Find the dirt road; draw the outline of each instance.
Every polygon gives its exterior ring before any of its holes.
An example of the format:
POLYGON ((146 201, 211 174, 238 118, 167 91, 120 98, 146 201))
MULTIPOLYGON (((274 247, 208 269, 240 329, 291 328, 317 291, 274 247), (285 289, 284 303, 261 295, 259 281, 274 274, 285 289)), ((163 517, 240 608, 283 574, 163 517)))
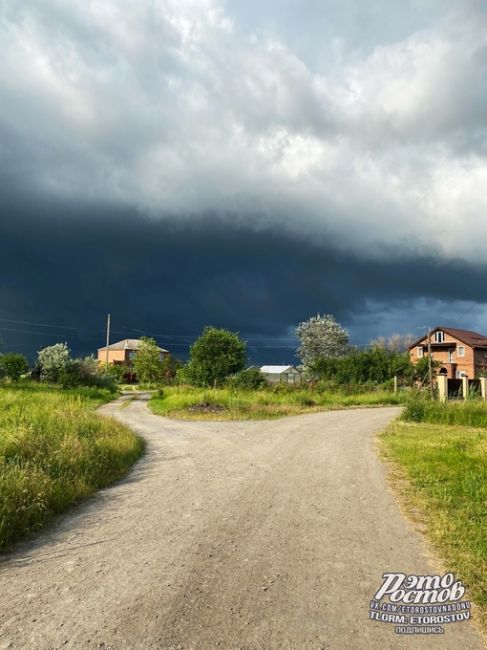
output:
POLYGON ((4 559, 0 571, 0 648, 203 649, 290 649, 377 650, 403 648, 473 650, 485 648, 470 623, 447 624, 444 636, 396 636, 393 625, 368 621, 368 607, 385 571, 426 574, 434 571, 428 563, 420 540, 404 521, 386 486, 384 471, 374 452, 373 435, 397 414, 397 409, 364 409, 314 414, 270 422, 177 422, 151 415, 142 399, 126 404, 120 401, 102 408, 104 412, 125 421, 148 440, 147 453, 126 480, 103 492, 58 521, 57 526, 4 559))

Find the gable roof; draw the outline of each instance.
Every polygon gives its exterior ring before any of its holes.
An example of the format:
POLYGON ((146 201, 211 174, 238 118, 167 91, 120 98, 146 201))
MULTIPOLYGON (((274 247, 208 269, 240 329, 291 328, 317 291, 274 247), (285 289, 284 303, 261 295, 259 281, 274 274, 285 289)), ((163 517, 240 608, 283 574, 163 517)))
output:
MULTIPOLYGON (((452 328, 439 326, 431 330, 431 334, 437 331, 443 331, 469 346, 473 348, 478 347, 487 347, 487 337, 474 331, 452 328)), ((416 346, 428 336, 423 336, 413 343, 409 348, 409 350, 416 346)))
POLYGON ((260 367, 260 372, 267 374, 280 374, 286 372, 293 371, 298 372, 293 366, 287 365, 289 366, 279 365, 265 365, 260 367))
MULTIPOLYGON (((124 339, 108 346, 109 350, 123 350, 136 351, 140 349, 142 342, 140 339, 124 339)), ((100 348, 99 347, 98 351, 102 350, 106 350, 106 346, 104 346, 100 348)), ((159 347, 158 349, 162 352, 169 352, 164 349, 159 347)))

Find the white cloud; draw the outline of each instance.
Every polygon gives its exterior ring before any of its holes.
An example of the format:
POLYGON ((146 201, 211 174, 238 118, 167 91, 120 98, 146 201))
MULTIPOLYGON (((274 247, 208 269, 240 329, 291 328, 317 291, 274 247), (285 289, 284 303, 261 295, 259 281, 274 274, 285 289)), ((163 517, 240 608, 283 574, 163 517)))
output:
POLYGON ((487 178, 485 113, 487 96, 487 11, 475 4, 395 43, 380 45, 361 59, 341 46, 333 72, 311 70, 277 34, 241 31, 216 0, 101 1, 94 3, 73 0, 68 5, 58 0, 27 0, 21 4, 6 0, 0 10, 0 151, 18 185, 40 193, 133 205, 153 215, 192 218, 206 212, 261 215, 262 221, 309 236, 332 238, 338 246, 369 255, 393 255, 398 247, 435 250, 441 255, 478 259, 487 231, 485 187, 487 178))

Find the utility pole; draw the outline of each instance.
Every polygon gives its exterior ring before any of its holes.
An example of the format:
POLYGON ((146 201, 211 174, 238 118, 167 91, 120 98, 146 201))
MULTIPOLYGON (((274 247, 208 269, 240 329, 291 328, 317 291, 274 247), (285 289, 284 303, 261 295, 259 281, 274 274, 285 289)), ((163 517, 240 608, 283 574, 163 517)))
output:
POLYGON ((434 396, 433 380, 432 359, 431 336, 431 329, 432 328, 428 327, 428 368, 430 388, 430 393, 431 399, 433 402, 434 396))
POLYGON ((108 372, 109 358, 109 352, 110 330, 110 323, 111 317, 109 312, 107 319, 106 340, 106 353, 105 368, 105 372, 108 372))

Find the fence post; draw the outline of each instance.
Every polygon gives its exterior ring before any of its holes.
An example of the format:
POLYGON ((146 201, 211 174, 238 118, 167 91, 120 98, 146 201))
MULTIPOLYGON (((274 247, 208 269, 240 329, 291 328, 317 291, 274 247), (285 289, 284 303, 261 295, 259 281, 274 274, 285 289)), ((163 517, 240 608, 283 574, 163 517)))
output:
POLYGON ((469 399, 468 398, 469 388, 468 377, 463 375, 462 380, 462 395, 465 400, 469 399))
POLYGON ((487 398, 487 377, 482 377, 480 378, 481 392, 482 397, 485 401, 487 398))
POLYGON ((437 376, 437 381, 439 396, 439 400, 442 402, 446 402, 448 398, 448 379, 446 375, 441 375, 441 374, 437 376))
POLYGON ((398 391, 398 379, 396 375, 394 377, 394 393, 397 393, 398 391))

